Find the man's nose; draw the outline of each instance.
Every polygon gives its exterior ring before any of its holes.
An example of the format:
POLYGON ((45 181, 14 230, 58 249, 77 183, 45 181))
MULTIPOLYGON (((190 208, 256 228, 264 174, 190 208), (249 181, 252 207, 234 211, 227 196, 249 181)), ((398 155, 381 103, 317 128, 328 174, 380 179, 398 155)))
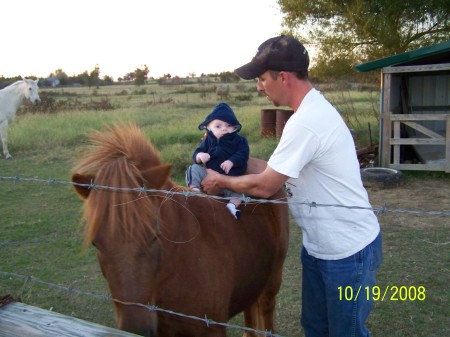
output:
POLYGON ((263 92, 264 90, 264 88, 262 84, 260 79, 258 79, 257 84, 257 91, 259 92, 263 92))

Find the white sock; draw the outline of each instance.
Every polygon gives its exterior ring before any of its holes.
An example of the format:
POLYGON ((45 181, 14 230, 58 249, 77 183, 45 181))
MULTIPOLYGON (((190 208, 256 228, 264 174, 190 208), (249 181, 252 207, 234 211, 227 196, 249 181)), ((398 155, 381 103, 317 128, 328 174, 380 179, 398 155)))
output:
POLYGON ((236 206, 232 203, 231 202, 226 205, 226 206, 232 215, 237 219, 239 219, 240 213, 240 211, 236 209, 236 206))

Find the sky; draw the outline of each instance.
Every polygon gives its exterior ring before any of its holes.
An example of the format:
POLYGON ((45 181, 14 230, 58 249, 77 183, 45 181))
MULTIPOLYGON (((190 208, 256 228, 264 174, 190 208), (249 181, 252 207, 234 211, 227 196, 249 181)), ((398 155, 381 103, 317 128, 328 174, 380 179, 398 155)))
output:
POLYGON ((22 0, 18 1, 0 1, 0 7, 2 32, 0 58, 0 77, 29 76, 46 77, 57 69, 61 69, 70 76, 93 70, 98 64, 101 78, 107 74, 115 79, 146 65, 150 68, 148 76, 158 78, 167 73, 183 77, 193 73, 197 75, 230 71, 250 61, 260 44, 269 38, 280 34, 282 17, 276 0, 108 0, 22 0))

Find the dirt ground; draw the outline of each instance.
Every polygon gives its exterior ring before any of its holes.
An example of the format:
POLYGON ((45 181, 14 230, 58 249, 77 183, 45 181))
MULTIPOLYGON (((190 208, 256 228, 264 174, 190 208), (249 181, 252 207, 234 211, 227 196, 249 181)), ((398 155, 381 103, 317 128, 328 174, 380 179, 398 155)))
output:
MULTIPOLYGON (((429 178, 403 177, 399 186, 388 188, 368 187, 367 189, 371 203, 373 208, 379 208, 384 207, 390 210, 396 209, 412 211, 443 211, 450 212, 450 179, 444 178, 429 178)), ((381 221, 393 218, 400 224, 404 222, 411 226, 427 227, 432 225, 435 219, 439 218, 439 222, 444 222, 450 226, 450 216, 446 215, 417 215, 405 214, 398 212, 387 212, 381 217, 381 221)))

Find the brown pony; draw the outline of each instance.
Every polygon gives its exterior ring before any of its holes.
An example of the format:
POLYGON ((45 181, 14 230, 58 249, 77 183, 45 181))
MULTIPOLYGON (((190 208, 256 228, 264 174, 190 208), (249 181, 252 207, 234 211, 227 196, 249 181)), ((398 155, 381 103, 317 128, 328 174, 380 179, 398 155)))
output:
MULTIPOLYGON (((84 200, 84 217, 87 221, 85 241, 95 246, 102 272, 108 283, 115 307, 117 326, 121 329, 147 336, 193 336, 226 336, 225 327, 148 309, 142 305, 155 305, 163 309, 220 322, 227 322, 230 318, 243 311, 246 326, 256 330, 273 331, 273 317, 275 306, 275 298, 281 285, 282 269, 288 246, 288 217, 286 204, 264 203, 249 203, 240 205, 241 217, 238 221, 227 211, 223 200, 188 193, 183 187, 177 186, 169 179, 171 165, 161 163, 158 153, 135 125, 121 125, 110 128, 104 132, 93 132, 90 150, 73 170, 72 181, 78 184, 92 184, 119 188, 114 190, 75 185, 75 189, 84 200), (141 188, 145 186, 146 191, 129 191, 120 188, 141 188), (182 192, 186 193, 168 193, 167 191, 182 192)), ((262 171, 266 163, 252 158, 249 162, 249 171, 254 172, 262 171)), ((280 190, 273 198, 284 198, 284 193, 280 190)), ((247 332, 243 336, 254 336, 247 332)))

